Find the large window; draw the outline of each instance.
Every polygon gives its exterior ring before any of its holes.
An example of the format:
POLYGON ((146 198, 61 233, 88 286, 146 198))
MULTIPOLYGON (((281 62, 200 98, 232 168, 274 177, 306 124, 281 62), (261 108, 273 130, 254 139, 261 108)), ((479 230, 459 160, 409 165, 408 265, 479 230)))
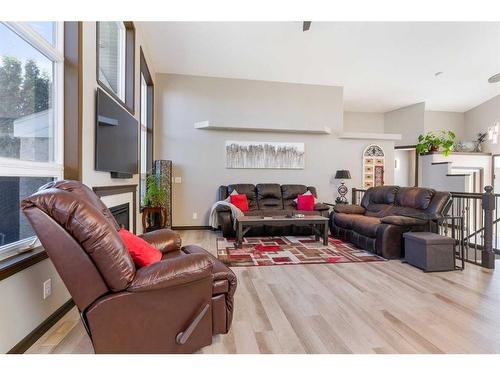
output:
POLYGON ((133 112, 134 90, 135 28, 131 22, 108 21, 106 22, 97 22, 97 79, 102 88, 106 91, 123 105, 131 112, 133 112))
POLYGON ((154 88, 152 78, 150 73, 143 53, 141 48, 140 55, 140 138, 140 201, 142 206, 144 201, 144 197, 146 189, 146 178, 148 173, 151 173, 153 166, 153 106, 154 88))
POLYGON ((0 258, 34 243, 36 239, 31 228, 20 210, 20 203, 23 198, 36 191, 38 187, 48 182, 62 177, 63 170, 62 153, 63 93, 63 30, 62 23, 50 22, 40 22, 12 23, 0 23, 0 258))
POLYGON ((121 101, 125 102, 125 61, 126 39, 126 31, 123 22, 99 22, 99 37, 98 46, 99 50, 98 65, 98 72, 100 82, 114 93, 121 101))

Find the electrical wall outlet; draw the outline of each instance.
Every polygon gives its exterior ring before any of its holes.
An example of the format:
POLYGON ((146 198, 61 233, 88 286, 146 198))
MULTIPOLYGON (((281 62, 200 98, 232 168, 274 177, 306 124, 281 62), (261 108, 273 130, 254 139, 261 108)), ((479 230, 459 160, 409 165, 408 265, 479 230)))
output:
POLYGON ((52 291, 51 279, 47 279, 43 284, 43 298, 44 300, 48 298, 51 295, 52 291))
POLYGON ((192 218, 195 220, 197 219, 197 212, 193 212, 192 218))

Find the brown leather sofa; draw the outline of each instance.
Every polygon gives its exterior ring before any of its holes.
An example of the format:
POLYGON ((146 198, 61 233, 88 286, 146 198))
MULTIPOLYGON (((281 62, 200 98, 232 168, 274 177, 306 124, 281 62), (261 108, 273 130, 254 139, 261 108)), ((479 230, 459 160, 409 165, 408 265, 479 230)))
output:
MULTIPOLYGON (((252 184, 235 184, 224 186, 220 186, 218 192, 218 201, 224 200, 235 190, 240 194, 246 194, 249 206, 249 211, 245 212, 244 215, 255 216, 283 216, 288 214, 299 213, 310 215, 320 215, 328 217, 329 210, 329 206, 322 203, 316 203, 314 211, 298 211, 294 201, 299 194, 304 194, 308 190, 317 198, 316 188, 312 186, 293 184, 282 185, 267 183, 254 185, 252 184)), ((249 236, 266 235, 303 235, 312 234, 310 228, 289 226, 283 227, 264 226, 260 228, 252 228, 248 233, 249 236)), ((226 206, 219 205, 216 209, 218 217, 218 221, 224 237, 234 237, 235 233, 233 225, 233 219, 230 208, 226 206)))
POLYGON ((236 289, 237 279, 232 271, 203 249, 194 245, 181 247, 181 240, 178 234, 170 230, 164 229, 145 234, 141 237, 163 252, 162 261, 137 270, 118 233, 118 225, 107 207, 88 187, 76 181, 58 181, 47 184, 22 202, 22 208, 75 302, 94 347, 95 353, 191 353, 211 343, 213 334, 227 333, 231 325, 233 309, 233 296, 236 289))
POLYGON ((364 195, 360 205, 336 205, 330 216, 329 224, 332 235, 337 238, 348 241, 363 249, 373 252, 385 258, 401 258, 404 254, 403 233, 410 231, 425 231, 434 229, 436 220, 445 215, 451 203, 451 194, 447 192, 439 192, 432 189, 412 187, 382 186, 368 189, 364 195))

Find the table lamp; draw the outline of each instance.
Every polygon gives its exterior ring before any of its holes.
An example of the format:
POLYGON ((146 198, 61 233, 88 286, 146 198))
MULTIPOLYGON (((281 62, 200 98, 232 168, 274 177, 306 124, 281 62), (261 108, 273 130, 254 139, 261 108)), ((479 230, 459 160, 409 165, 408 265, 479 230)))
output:
POLYGON ((348 189, 343 180, 347 179, 351 179, 351 176, 349 170, 337 170, 334 178, 337 179, 341 180, 341 184, 338 188, 339 198, 338 196, 335 203, 346 204, 348 203, 346 196, 347 192, 348 194, 348 189))

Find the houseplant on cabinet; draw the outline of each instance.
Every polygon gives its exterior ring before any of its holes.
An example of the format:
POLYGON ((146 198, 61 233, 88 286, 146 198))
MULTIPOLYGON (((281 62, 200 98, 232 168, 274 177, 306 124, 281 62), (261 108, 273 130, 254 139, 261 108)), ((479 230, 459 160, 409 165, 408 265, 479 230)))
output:
POLYGON ((166 189, 160 184, 156 175, 151 174, 146 177, 146 190, 143 202, 142 217, 143 231, 146 232, 157 229, 164 228, 166 224, 166 215, 167 193, 166 189))
POLYGON ((446 131, 442 130, 437 134, 433 132, 429 132, 423 135, 419 135, 418 140, 418 144, 416 145, 416 149, 419 154, 424 154, 430 152, 436 152, 441 149, 444 155, 444 156, 448 156, 453 149, 456 137, 454 132, 450 131, 446 131))

